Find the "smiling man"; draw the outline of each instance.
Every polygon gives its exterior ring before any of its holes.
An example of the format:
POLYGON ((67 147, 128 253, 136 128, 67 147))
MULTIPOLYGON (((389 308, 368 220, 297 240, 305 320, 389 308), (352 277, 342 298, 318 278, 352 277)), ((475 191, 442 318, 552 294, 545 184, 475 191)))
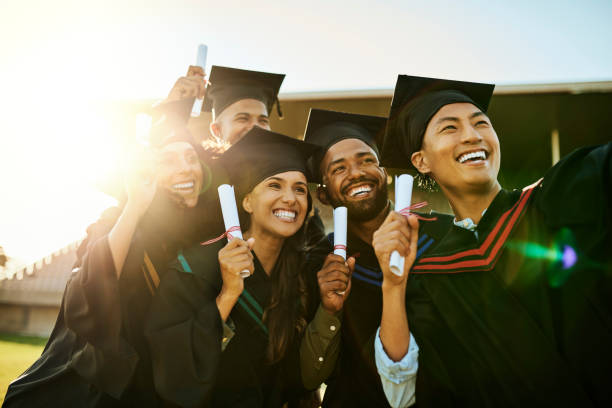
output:
POLYGON ((270 131, 270 115, 275 104, 277 104, 278 114, 282 117, 278 103, 278 93, 286 74, 279 74, 247 70, 213 65, 208 82, 204 78, 204 72, 200 67, 190 66, 187 76, 178 78, 165 101, 152 110, 154 117, 158 118, 164 115, 170 118, 171 124, 183 126, 188 122, 195 97, 205 98, 201 109, 205 112, 212 112, 213 120, 210 126, 210 134, 219 140, 228 144, 233 144, 241 138, 255 125, 270 131))
MULTIPOLYGON (((312 170, 320 184, 318 195, 320 201, 333 207, 344 206, 348 209, 347 249, 356 259, 351 281, 350 293, 329 293, 330 296, 345 298, 342 316, 340 357, 333 375, 329 380, 323 405, 337 407, 407 406, 414 402, 414 384, 417 367, 418 346, 411 337, 406 314, 405 292, 408 270, 417 255, 433 242, 435 233, 425 222, 417 235, 418 223, 414 217, 407 219, 392 210, 387 193, 387 172, 379 163, 378 150, 375 140, 386 124, 385 118, 312 109, 310 114, 304 140, 324 148, 312 159, 312 170), (403 277, 396 277, 389 269, 389 256, 395 249, 407 257, 403 277), (417 250, 417 237, 422 245, 417 250)), ((348 265, 340 256, 329 254, 323 265, 322 272, 348 273, 348 265)), ((332 252, 333 236, 323 243, 327 253, 332 252)), ((447 220, 447 229, 450 225, 450 218, 440 215, 440 222, 435 224, 437 229, 444 225, 443 219, 447 220)))
POLYGON ((611 212, 612 144, 579 149, 559 162, 538 182, 521 190, 504 190, 497 179, 501 157, 499 139, 486 112, 493 89, 493 85, 399 75, 391 108, 391 116, 383 144, 382 163, 392 167, 411 167, 435 181, 447 198, 455 215, 454 225, 411 269, 407 292, 410 329, 420 347, 419 366, 416 394, 419 406, 609 406, 612 401, 612 392, 609 386, 609 369, 612 365, 612 310, 611 212))
POLYGON ((210 127, 211 133, 216 137, 230 144, 234 144, 241 138, 255 125, 270 131, 269 117, 274 104, 277 104, 279 116, 282 116, 278 104, 278 93, 285 75, 217 66, 213 66, 211 72, 202 110, 213 113, 213 121, 210 127))

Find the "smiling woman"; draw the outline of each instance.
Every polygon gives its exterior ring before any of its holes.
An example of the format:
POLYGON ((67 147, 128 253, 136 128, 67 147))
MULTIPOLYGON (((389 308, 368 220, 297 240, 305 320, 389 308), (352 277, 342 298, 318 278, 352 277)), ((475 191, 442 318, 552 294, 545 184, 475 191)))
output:
POLYGON ((157 166, 159 171, 158 182, 160 186, 171 191, 181 205, 188 207, 195 207, 203 185, 203 170, 198 155, 192 146, 186 141, 178 141, 165 145, 158 153, 157 166))

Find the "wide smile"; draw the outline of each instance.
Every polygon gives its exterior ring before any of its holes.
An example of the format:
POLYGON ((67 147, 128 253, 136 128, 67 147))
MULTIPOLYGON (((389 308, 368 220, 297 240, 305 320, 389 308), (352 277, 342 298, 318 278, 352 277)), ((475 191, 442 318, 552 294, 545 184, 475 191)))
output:
POLYGON ((297 212, 292 210, 284 209, 277 209, 273 210, 273 215, 279 220, 283 222, 290 223, 292 223, 296 221, 297 217, 297 212))
POLYGON ((359 200, 370 197, 375 188, 374 184, 368 183, 362 183, 350 186, 346 189, 344 194, 350 198, 359 200))
POLYGON ((182 194, 189 194, 194 192, 195 190, 195 181, 193 180, 189 180, 173 184, 171 187, 172 191, 182 194))
POLYGON ((490 154, 486 150, 482 149, 478 149, 463 153, 456 158, 457 162, 463 165, 474 166, 483 165, 487 160, 490 154))

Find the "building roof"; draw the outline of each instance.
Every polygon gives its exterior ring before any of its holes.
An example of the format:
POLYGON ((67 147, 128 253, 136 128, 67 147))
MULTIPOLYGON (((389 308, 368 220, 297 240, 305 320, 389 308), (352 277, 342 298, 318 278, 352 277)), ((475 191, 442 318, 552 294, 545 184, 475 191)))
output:
MULTIPOLYGON (((583 93, 612 92, 612 81, 594 81, 590 82, 555 83, 539 84, 524 84, 496 85, 493 95, 526 94, 561 93, 579 94, 583 93)), ((282 101, 341 99, 382 98, 392 98, 394 89, 388 89, 342 90, 329 91, 297 92, 283 93, 279 94, 279 99, 282 101)))
POLYGON ((76 251, 81 241, 81 239, 29 265, 4 272, 4 276, 0 276, 0 303, 56 306, 60 304, 66 283, 70 275, 76 260, 76 251))

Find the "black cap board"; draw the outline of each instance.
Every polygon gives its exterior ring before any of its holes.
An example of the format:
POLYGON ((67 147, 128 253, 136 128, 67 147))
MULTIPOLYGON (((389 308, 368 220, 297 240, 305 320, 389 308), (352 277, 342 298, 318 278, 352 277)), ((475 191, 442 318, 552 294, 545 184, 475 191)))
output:
POLYGON ((249 192, 260 182, 273 175, 289 171, 299 171, 305 174, 307 181, 311 180, 306 164, 309 157, 318 150, 318 146, 255 126, 246 135, 233 145, 222 155, 220 159, 228 174, 230 179, 240 194, 245 194, 249 192))
POLYGON ((410 159, 413 152, 420 150, 425 131, 429 122, 439 109, 448 104, 466 102, 474 105, 486 114, 495 84, 489 84, 404 75, 398 75, 390 111, 390 116, 381 146, 382 154, 381 160, 383 165, 392 168, 413 168, 410 159))
POLYGON ((214 114, 218 115, 225 109, 232 104, 243 99, 255 99, 262 102, 266 105, 269 115, 274 104, 277 100, 278 93, 285 76, 285 74, 279 74, 246 70, 212 65, 211 71, 202 110, 206 112, 210 112, 214 110, 214 114))
POLYGON ((318 145, 322 148, 311 158, 309 165, 315 181, 321 184, 322 178, 319 169, 320 164, 327 151, 331 146, 344 139, 357 139, 361 140, 372 148, 378 156, 379 155, 377 141, 384 129, 387 119, 383 117, 348 113, 311 108, 304 137, 304 141, 318 145))

